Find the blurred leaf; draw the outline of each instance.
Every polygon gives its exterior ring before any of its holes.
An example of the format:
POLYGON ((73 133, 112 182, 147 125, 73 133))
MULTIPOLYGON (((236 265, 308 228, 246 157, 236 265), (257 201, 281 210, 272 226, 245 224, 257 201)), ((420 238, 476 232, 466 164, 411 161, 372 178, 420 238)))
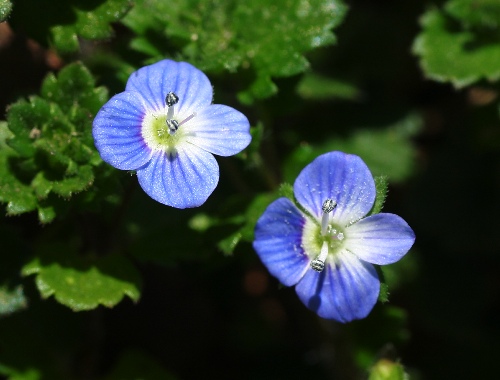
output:
POLYGON ((244 222, 238 230, 225 238, 218 243, 218 248, 226 255, 232 255, 236 247, 241 241, 252 242, 254 238, 254 231, 256 222, 271 202, 277 198, 276 194, 272 193, 264 193, 256 196, 247 208, 242 219, 244 222))
POLYGON ((349 138, 338 138, 329 140, 318 146, 313 146, 306 144, 300 145, 285 162, 284 169, 284 177, 286 181, 293 182, 303 168, 321 154, 336 150, 358 155, 365 161, 374 176, 387 176, 390 183, 396 183, 404 181, 412 174, 415 154, 413 145, 410 139, 421 128, 422 120, 418 115, 410 115, 395 124, 382 129, 357 129, 349 138))
POLYGON ((373 364, 375 360, 381 357, 394 356, 389 354, 393 345, 397 346, 409 340, 409 332, 407 326, 408 315, 404 309, 388 304, 377 304, 367 319, 345 326, 350 335, 348 338, 352 346, 356 348, 355 359, 358 367, 364 369, 370 368, 373 364))
POLYGON ((161 367, 158 363, 148 356, 141 352, 129 350, 125 352, 119 359, 115 367, 109 375, 105 376, 102 380, 153 380, 159 379, 166 380, 175 380, 177 378, 161 367))
POLYGON ((43 252, 23 267, 22 272, 23 276, 36 275, 36 284, 43 298, 47 298, 53 295, 57 301, 75 311, 90 310, 102 305, 112 307, 117 304, 126 296, 135 301, 139 300, 141 283, 139 273, 126 258, 118 255, 111 255, 99 258, 87 256, 79 256, 67 250, 63 245, 54 245, 45 248, 43 252))
POLYGON ((256 126, 250 128, 252 139, 249 146, 241 152, 235 156, 247 161, 248 167, 259 167, 261 164, 260 148, 264 134, 264 125, 259 121, 256 126))
POLYGON ((16 311, 23 309, 27 306, 27 300, 25 296, 23 290, 23 286, 19 285, 12 289, 5 285, 0 287, 0 315, 10 314, 16 311))
POLYGON ((298 84, 297 93, 302 97, 306 99, 315 100, 335 99, 354 100, 359 99, 361 95, 359 90, 352 84, 327 77, 314 73, 306 73, 298 84))
POLYGON ((482 79, 496 81, 500 76, 500 35, 496 29, 476 31, 467 29, 466 25, 477 25, 484 22, 484 26, 495 27, 500 23, 500 3, 491 1, 450 1, 445 9, 450 13, 436 9, 431 9, 424 14, 421 19, 422 31, 415 40, 413 47, 413 53, 420 57, 420 64, 426 76, 439 82, 451 82, 455 87, 460 88, 482 79), (457 16, 460 20, 452 20, 451 15, 457 16))
POLYGON ((48 223, 56 217, 56 208, 53 203, 53 198, 48 197, 51 193, 67 198, 88 188, 94 183, 97 166, 103 164, 94 145, 91 133, 92 127, 92 119, 107 98, 107 91, 103 88, 95 88, 92 76, 81 63, 73 63, 62 70, 56 78, 52 73, 48 75, 42 84, 41 97, 33 96, 28 101, 20 100, 8 108, 7 119, 9 131, 5 128, 5 124, 0 125, 0 142, 5 148, 0 153, 0 190, 0 202, 7 202, 7 212, 12 215, 24 213, 38 209, 39 220, 43 223, 48 223))
POLYGON ((309 65, 304 54, 313 49, 334 43, 335 39, 332 31, 342 20, 347 9, 340 0, 282 0, 271 2, 264 0, 244 2, 234 0, 221 2, 210 0, 183 0, 172 3, 159 0, 139 0, 128 15, 123 19, 123 23, 133 30, 139 36, 132 42, 132 47, 152 56, 153 60, 163 59, 167 52, 167 41, 181 52, 182 59, 188 60, 202 70, 215 73, 225 70, 231 72, 243 69, 248 79, 247 88, 238 95, 243 103, 251 103, 255 98, 260 99, 276 94, 277 88, 270 78, 291 76, 304 71, 309 65), (164 38, 153 37, 158 34, 164 38))
POLYGON ((131 1, 123 0, 89 0, 85 1, 77 0, 24 0, 16 2, 15 10, 9 21, 15 29, 21 30, 45 46, 52 46, 61 54, 73 53, 79 49, 78 37, 92 40, 109 38, 114 34, 110 24, 119 20, 130 9, 131 1))
POLYGON ((6 21, 10 14, 12 10, 12 2, 9 0, 0 0, 0 23, 6 21))
POLYGON ((488 28, 494 30, 500 26, 500 2, 497 0, 450 0, 445 5, 445 11, 458 20, 460 20, 465 27, 471 27, 488 28))
POLYGON ((381 359, 371 368, 368 380, 408 380, 409 378, 405 372, 403 366, 399 363, 393 362, 389 360, 385 359, 381 359))
POLYGON ((242 232, 238 231, 220 241, 217 246, 224 254, 225 255, 232 255, 234 251, 234 250, 241 240, 242 238, 242 232))
POLYGON ((283 183, 280 185, 279 192, 280 196, 281 196, 285 197, 289 199, 293 202, 295 201, 294 195, 294 191, 293 187, 294 186, 289 183, 283 183))
POLYGON ((0 363, 0 374, 8 376, 7 380, 38 380, 42 379, 42 374, 36 369, 31 368, 26 370, 18 370, 4 365, 0 363))

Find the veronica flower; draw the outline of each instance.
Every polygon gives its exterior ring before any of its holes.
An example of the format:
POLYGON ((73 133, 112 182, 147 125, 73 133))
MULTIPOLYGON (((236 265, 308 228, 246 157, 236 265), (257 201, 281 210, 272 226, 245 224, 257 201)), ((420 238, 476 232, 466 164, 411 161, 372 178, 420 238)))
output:
POLYGON ((394 263, 404 256, 416 240, 413 231, 403 219, 394 214, 382 213, 367 216, 374 204, 376 193, 374 181, 369 169, 358 156, 335 152, 331 152, 318 157, 301 172, 294 183, 294 195, 301 209, 285 197, 272 202, 257 222, 253 246, 266 267, 285 286, 296 285, 295 290, 302 302, 321 317, 345 322, 366 317, 376 303, 380 289, 380 282, 374 266, 394 263))
POLYGON ((136 170, 140 185, 150 197, 161 203, 178 208, 196 207, 204 203, 217 185, 219 177, 219 167, 213 155, 232 156, 247 147, 251 140, 248 120, 242 113, 228 106, 211 104, 213 96, 211 84, 205 74, 188 63, 164 60, 152 65, 144 67, 133 73, 128 80, 125 91, 114 96, 103 106, 96 116, 93 123, 93 135, 96 146, 103 160, 121 170, 136 170))

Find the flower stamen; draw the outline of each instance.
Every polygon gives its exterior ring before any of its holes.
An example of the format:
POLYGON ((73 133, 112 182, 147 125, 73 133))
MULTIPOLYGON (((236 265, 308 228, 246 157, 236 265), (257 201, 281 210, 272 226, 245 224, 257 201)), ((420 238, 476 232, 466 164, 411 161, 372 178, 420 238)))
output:
POLYGON ((192 114, 185 119, 179 123, 178 124, 179 128, 182 124, 184 124, 196 116, 196 112, 193 112, 192 114))
POLYGON ((323 202, 322 209, 323 212, 322 216, 321 227, 321 232, 322 236, 326 236, 328 232, 329 220, 330 213, 334 210, 337 205, 336 201, 332 199, 327 199, 323 202))
POLYGON ((179 123, 177 120, 173 119, 167 119, 166 122, 168 128, 168 132, 172 135, 176 132, 179 127, 179 123))
POLYGON ((166 107, 167 105, 166 121, 168 128, 168 130, 171 135, 175 133, 178 128, 179 124, 178 122, 173 119, 174 113, 174 105, 178 103, 179 101, 179 97, 173 92, 168 92, 165 101, 166 107))
POLYGON ((328 255, 328 242, 324 241, 321 248, 320 253, 315 259, 311 261, 310 265, 312 269, 318 272, 322 272, 324 268, 325 264, 325 261, 328 255))

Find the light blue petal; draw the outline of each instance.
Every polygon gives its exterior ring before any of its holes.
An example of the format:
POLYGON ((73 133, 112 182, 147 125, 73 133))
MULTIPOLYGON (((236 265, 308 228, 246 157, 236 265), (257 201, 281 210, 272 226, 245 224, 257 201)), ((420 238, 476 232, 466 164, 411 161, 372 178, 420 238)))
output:
POLYGON ((134 170, 144 165, 150 160, 152 153, 150 149, 146 146, 141 134, 141 125, 143 117, 145 113, 145 106, 142 102, 140 94, 133 92, 124 92, 114 96, 103 106, 94 119, 92 131, 95 145, 104 161, 119 169, 126 170, 134 170))
POLYGON ((310 259, 305 253, 301 246, 302 230, 305 220, 302 214, 288 198, 280 198, 270 204, 264 213, 259 219, 256 225, 255 232, 255 238, 253 246, 264 265, 266 266, 271 274, 278 278, 281 283, 287 286, 291 286, 297 283, 303 276, 309 267, 310 259))
POLYGON ((297 178, 294 184, 294 193, 299 203, 307 210, 320 219, 322 211, 322 203, 329 198, 337 202, 337 206, 333 212, 332 221, 345 226, 365 216, 372 208, 375 198, 376 192, 373 178, 367 166, 358 156, 337 152, 330 152, 317 157, 314 161, 304 168, 297 178))
POLYGON ((369 263, 361 261, 351 253, 343 251, 337 255, 337 263, 334 267, 332 264, 325 265, 325 269, 319 273, 311 269, 306 273, 304 277, 296 286, 296 291, 303 304, 323 318, 336 320, 340 322, 347 322, 366 317, 375 305, 380 291, 380 283, 375 268, 369 263))
POLYGON ((187 135, 187 140, 193 144, 212 153, 222 156, 230 156, 238 153, 248 146, 251 140, 251 136, 249 132, 250 127, 248 119, 240 112, 230 107, 223 105, 212 105, 208 107, 200 110, 195 117, 183 126, 187 135))
POLYGON ((204 73, 188 63, 184 62, 177 62, 170 60, 164 60, 142 68, 131 74, 126 85, 126 91, 135 91, 140 92, 145 101, 148 105, 148 109, 156 112, 160 112, 164 111, 165 103, 165 99, 168 92, 173 91, 179 98, 179 103, 175 105, 175 113, 187 116, 192 113, 200 110, 210 105, 212 101, 213 95, 212 87, 209 80, 204 73))
POLYGON ((204 203, 208 197, 214 190, 217 185, 219 177, 219 169, 216 161, 212 154, 189 144, 179 144, 176 156, 171 156, 161 151, 155 152, 149 164, 136 172, 141 186, 150 197, 163 204, 182 209, 196 207, 204 203))
POLYGON ((400 217, 396 215, 387 213, 380 213, 368 217, 359 221, 346 229, 346 235, 345 248, 353 253, 362 260, 379 265, 391 264, 399 260, 406 254, 413 244, 415 240, 415 235, 413 231, 405 221, 400 217))

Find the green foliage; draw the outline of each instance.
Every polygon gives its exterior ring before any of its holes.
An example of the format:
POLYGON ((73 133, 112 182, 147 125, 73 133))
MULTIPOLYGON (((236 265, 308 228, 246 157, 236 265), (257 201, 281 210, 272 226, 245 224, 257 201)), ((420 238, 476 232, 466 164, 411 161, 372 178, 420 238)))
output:
POLYGON ((7 214, 12 215, 38 210, 40 223, 48 223, 56 217, 57 211, 70 206, 61 202, 60 198, 69 199, 75 194, 88 189, 94 182, 96 170, 102 162, 94 147, 91 132, 92 118, 108 97, 104 88, 94 88, 94 81, 87 69, 80 63, 74 63, 64 68, 57 77, 50 73, 43 82, 40 96, 32 96, 28 101, 20 100, 9 107, 7 115, 7 129, 5 123, 0 123, 0 143, 2 147, 0 154, 0 201, 7 203, 7 214))
POLYGON ((233 73, 240 70, 246 78, 247 86, 238 94, 241 102, 250 103, 255 99, 263 99, 276 93, 278 89, 271 79, 275 77, 286 77, 300 73, 308 68, 309 64, 304 54, 313 49, 334 43, 335 39, 331 29, 337 26, 343 19, 346 9, 340 0, 282 0, 271 2, 264 0, 243 2, 239 1, 187 0, 173 2, 166 2, 159 0, 140 0, 122 22, 130 28, 139 36, 132 42, 132 47, 151 57, 156 61, 169 53, 168 48, 177 49, 179 57, 191 62, 201 69, 213 73, 225 70, 233 73))
POLYGON ((92 0, 88 1, 76 0, 23 0, 16 3, 10 22, 15 28, 19 27, 26 33, 43 45, 52 47, 62 54, 73 53, 79 49, 78 37, 92 40, 111 38, 113 31, 110 24, 119 20, 130 9, 131 1, 125 0, 92 0))
POLYGON ((312 100, 340 99, 351 100, 358 100, 361 96, 359 89, 349 83, 320 75, 313 72, 305 74, 297 86, 297 93, 305 99, 312 100))
POLYGON ((12 2, 9 0, 0 0, 0 23, 6 21, 10 14, 12 10, 12 2))
POLYGON ((376 198, 372 209, 368 215, 376 214, 381 212, 387 196, 388 188, 388 182, 386 176, 376 176, 374 178, 376 189, 376 198))
POLYGON ((63 245, 53 245, 44 247, 43 251, 23 267, 22 272, 23 276, 36 275, 36 285, 43 298, 47 298, 53 295, 57 301, 75 311, 90 310, 102 305, 112 307, 119 303, 123 297, 127 296, 134 301, 139 300, 141 283, 140 276, 137 271, 128 260, 121 256, 115 255, 109 255, 104 257, 80 256, 72 252, 68 252, 68 248, 63 245))
POLYGON ((451 82, 455 87, 460 88, 483 79, 496 82, 500 76, 500 68, 498 64, 500 60, 500 34, 497 29, 500 24, 500 3, 495 0, 449 0, 442 10, 434 8, 428 10, 421 18, 422 31, 415 40, 413 47, 414 53, 420 57, 420 65, 428 77, 441 82, 451 82))
MULTIPOLYGON (((228 218, 211 218, 209 223, 210 227, 214 227, 226 225, 236 225, 237 229, 230 234, 225 236, 217 243, 217 247, 222 251, 224 255, 232 255, 240 242, 253 242, 255 224, 264 211, 271 202, 276 199, 276 195, 272 193, 264 193, 256 196, 243 213, 232 216, 228 218)), ((190 224, 193 225, 193 220, 190 224)))
POLYGON ((421 128, 422 120, 418 115, 412 114, 394 124, 381 129, 366 128, 354 130, 348 138, 331 138, 320 144, 316 145, 302 144, 297 147, 289 159, 285 161, 284 172, 284 179, 292 183, 301 170, 318 156, 327 152, 336 150, 358 155, 365 161, 374 176, 386 175, 391 183, 397 183, 408 179, 412 172, 415 152, 411 139, 421 128))
POLYGON ((462 23, 465 28, 489 29, 494 32, 498 33, 498 28, 500 25, 500 3, 496 0, 450 0, 445 5, 445 11, 462 23))
POLYGON ((371 368, 368 380, 408 380, 409 378, 405 372, 403 366, 399 363, 395 362, 385 359, 381 359, 371 368))

